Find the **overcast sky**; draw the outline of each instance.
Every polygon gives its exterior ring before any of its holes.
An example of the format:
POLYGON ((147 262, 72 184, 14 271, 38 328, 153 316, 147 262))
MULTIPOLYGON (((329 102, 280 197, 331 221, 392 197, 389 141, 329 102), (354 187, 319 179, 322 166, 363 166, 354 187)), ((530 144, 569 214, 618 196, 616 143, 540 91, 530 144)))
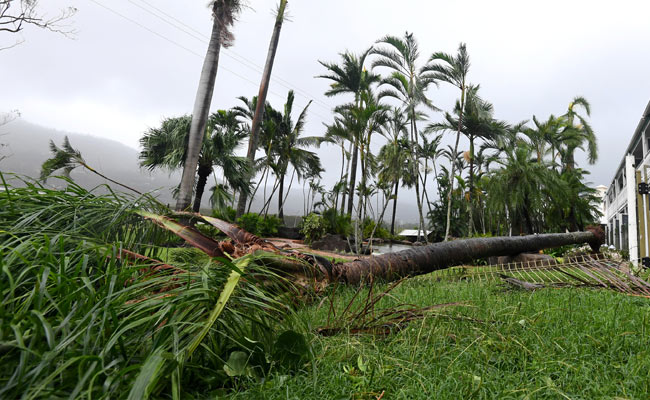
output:
MULTIPOLYGON (((279 109, 289 88, 297 90, 294 109, 300 109, 313 98, 305 134, 322 135, 322 123, 331 120, 330 108, 349 99, 324 97, 329 82, 313 77, 324 72, 316 60, 337 61, 345 49, 359 53, 385 34, 403 35, 405 31, 413 32, 420 44, 423 62, 434 51, 455 52, 460 41, 466 42, 471 59, 470 82, 481 84, 482 96, 494 104, 496 118, 514 122, 531 118, 533 114, 545 120, 549 114, 562 115, 573 96, 585 96, 592 104, 592 125, 599 139, 600 157, 589 180, 597 184, 609 184, 650 96, 650 1, 484 1, 294 0, 289 2, 291 20, 283 26, 268 100, 279 109)), ((73 6, 79 10, 72 22, 77 34, 74 40, 41 30, 24 29, 25 44, 0 52, 0 112, 19 108, 25 120, 48 127, 111 138, 136 148, 142 132, 162 119, 191 112, 212 18, 205 1, 139 0, 49 0, 40 6, 52 13, 60 7, 73 6), (147 3, 191 27, 179 30, 152 15, 157 13, 147 3)), ((270 37, 276 0, 251 0, 234 27, 235 46, 222 53, 213 102, 213 110, 235 106, 237 96, 253 97, 257 92, 270 37)), ((429 90, 429 96, 438 107, 449 110, 458 94, 450 87, 429 90)), ((334 182, 340 155, 332 148, 319 152, 330 172, 327 184, 334 182)), ((17 37, 1 33, 0 47, 11 43, 17 37)))

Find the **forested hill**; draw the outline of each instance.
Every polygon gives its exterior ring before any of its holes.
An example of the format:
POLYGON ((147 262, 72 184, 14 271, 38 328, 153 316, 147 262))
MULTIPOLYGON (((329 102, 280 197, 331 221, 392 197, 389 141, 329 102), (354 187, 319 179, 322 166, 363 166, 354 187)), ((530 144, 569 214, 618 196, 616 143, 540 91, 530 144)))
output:
MULTIPOLYGON (((159 199, 166 204, 175 204, 170 190, 180 183, 180 172, 169 173, 162 170, 151 172, 140 167, 138 163, 138 150, 112 140, 84 134, 66 132, 44 127, 18 119, 0 127, 0 171, 15 173, 36 178, 39 176, 42 163, 51 156, 49 145, 51 139, 60 147, 67 134, 73 147, 79 150, 89 165, 108 177, 144 192, 156 191, 159 199)), ((295 182, 285 205, 285 215, 303 215, 304 207, 304 196, 301 183, 295 182)), ((403 196, 400 200, 397 223, 399 227, 410 222, 417 223, 417 211, 414 200, 403 196)), ((83 187, 89 188, 108 183, 101 178, 81 168, 76 168, 70 176, 83 187)), ((260 188, 253 204, 252 211, 258 211, 263 203, 263 188, 260 188)), ((203 209, 209 207, 209 192, 205 192, 202 204, 203 209)), ((271 202, 270 213, 277 213, 277 199, 271 202)), ((208 182, 208 189, 214 185, 214 179, 211 175, 208 182)), ((50 179, 47 184, 56 184, 58 180, 50 179)), ((391 208, 386 213, 388 219, 391 208)), ((270 186, 267 193, 272 192, 270 186)), ((118 186, 115 190, 122 190, 118 186)))
MULTIPOLYGON (((69 137, 72 146, 79 150, 89 165, 111 178, 142 191, 150 191, 157 190, 160 200, 168 203, 172 201, 171 188, 177 185, 180 180, 180 174, 176 173, 170 175, 164 171, 151 172, 138 166, 138 150, 122 144, 116 141, 83 134, 64 132, 32 124, 22 120, 16 120, 0 127, 0 172, 11 172, 36 178, 40 175, 41 164, 50 157, 49 143, 52 139, 57 145, 61 145, 65 136, 69 137)), ((107 183, 101 178, 78 167, 71 174, 72 178, 78 183, 88 188, 107 183)), ((56 184, 56 180, 50 179, 47 183, 56 184)))

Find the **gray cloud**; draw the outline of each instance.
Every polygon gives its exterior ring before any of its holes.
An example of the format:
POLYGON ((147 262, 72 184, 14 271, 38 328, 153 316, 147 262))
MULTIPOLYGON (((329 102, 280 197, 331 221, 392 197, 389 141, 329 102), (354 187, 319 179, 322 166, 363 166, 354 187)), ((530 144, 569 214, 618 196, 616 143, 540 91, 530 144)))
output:
MULTIPOLYGON (((650 80, 647 73, 650 56, 650 27, 646 20, 650 7, 648 2, 553 1, 539 2, 505 1, 426 2, 413 0, 399 1, 295 1, 290 2, 291 21, 283 29, 268 100, 280 108, 289 86, 297 89, 296 109, 313 100, 306 134, 321 134, 331 114, 328 108, 349 99, 323 97, 328 82, 313 78, 323 71, 316 60, 336 61, 344 49, 360 52, 384 34, 402 35, 405 30, 414 32, 420 43, 423 60, 434 51, 454 52, 460 40, 466 42, 472 59, 471 81, 481 84, 484 97, 494 103, 497 117, 513 122, 537 116, 545 118, 551 113, 562 114, 573 96, 584 95, 592 104, 592 124, 600 140, 600 161, 592 168, 592 182, 608 184, 650 96, 650 80)), ((206 2, 182 2, 167 0, 145 0, 198 31, 189 36, 136 7, 142 0, 96 0, 162 36, 151 33, 88 0, 55 0, 45 5, 53 9, 71 4, 80 10, 74 22, 78 32, 76 41, 38 30, 25 30, 25 44, 0 53, 0 74, 3 78, 0 110, 20 109, 25 119, 42 125, 111 138, 135 147, 142 132, 163 118, 190 112, 206 45, 198 38, 208 36, 211 24, 206 2)), ((236 44, 222 56, 213 105, 213 109, 235 106, 237 96, 256 94, 273 22, 272 15, 276 0, 249 1, 250 9, 245 10, 235 28, 236 44)), ((457 92, 444 86, 428 93, 438 107, 451 108, 457 92)), ((325 166, 338 162, 338 152, 321 150, 325 166)), ((331 185, 337 172, 330 172, 325 181, 331 185)), ((13 39, 0 35, 0 45, 13 39)))

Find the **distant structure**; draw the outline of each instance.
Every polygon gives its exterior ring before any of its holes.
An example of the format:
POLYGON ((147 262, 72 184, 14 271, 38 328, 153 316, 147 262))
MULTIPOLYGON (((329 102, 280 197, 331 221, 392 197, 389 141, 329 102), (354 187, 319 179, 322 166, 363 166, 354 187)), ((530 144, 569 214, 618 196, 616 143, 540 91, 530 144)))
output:
POLYGON ((600 225, 606 228, 607 223, 607 219, 605 213, 606 212, 605 207, 605 199, 607 195, 608 187, 604 185, 600 185, 595 188, 597 192, 596 194, 599 198, 599 202, 597 205, 601 214, 599 221, 600 225))
POLYGON ((433 232, 428 230, 422 231, 423 230, 413 229, 406 229, 401 231, 398 235, 403 237, 407 240, 413 242, 419 241, 417 240, 420 239, 424 239, 424 233, 426 234, 430 242, 432 240, 433 232))
POLYGON ((606 226, 607 244, 629 252, 630 261, 636 264, 640 261, 645 267, 650 267, 650 248, 648 243, 650 220, 650 191, 648 185, 650 178, 650 105, 649 101, 634 133, 623 158, 605 195, 603 205, 604 222, 606 226))

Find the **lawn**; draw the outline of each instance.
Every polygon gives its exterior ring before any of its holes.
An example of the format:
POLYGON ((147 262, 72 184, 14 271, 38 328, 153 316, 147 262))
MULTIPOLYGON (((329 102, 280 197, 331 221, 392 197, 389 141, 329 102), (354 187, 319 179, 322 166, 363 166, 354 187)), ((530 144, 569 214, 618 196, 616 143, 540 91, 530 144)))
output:
MULTIPOLYGON (((508 289, 497 283, 439 281, 439 277, 425 276, 404 282, 380 302, 379 308, 407 302, 420 306, 462 301, 465 305, 443 308, 423 319, 411 322, 403 329, 386 336, 356 335, 344 333, 329 337, 313 336, 313 360, 299 373, 290 376, 275 374, 260 384, 242 381, 240 389, 231 398, 336 399, 350 398, 369 399, 381 397, 385 399, 534 398, 561 398, 582 399, 605 398, 647 398, 650 388, 649 300, 602 290, 580 289, 544 289, 533 292, 508 289)), ((314 330, 327 324, 330 305, 327 301, 322 304, 315 304, 301 311, 300 315, 314 330)), ((334 296, 334 306, 340 312, 356 294, 353 288, 339 288, 334 296)), ((364 301, 364 293, 360 293, 354 302, 364 301)))

